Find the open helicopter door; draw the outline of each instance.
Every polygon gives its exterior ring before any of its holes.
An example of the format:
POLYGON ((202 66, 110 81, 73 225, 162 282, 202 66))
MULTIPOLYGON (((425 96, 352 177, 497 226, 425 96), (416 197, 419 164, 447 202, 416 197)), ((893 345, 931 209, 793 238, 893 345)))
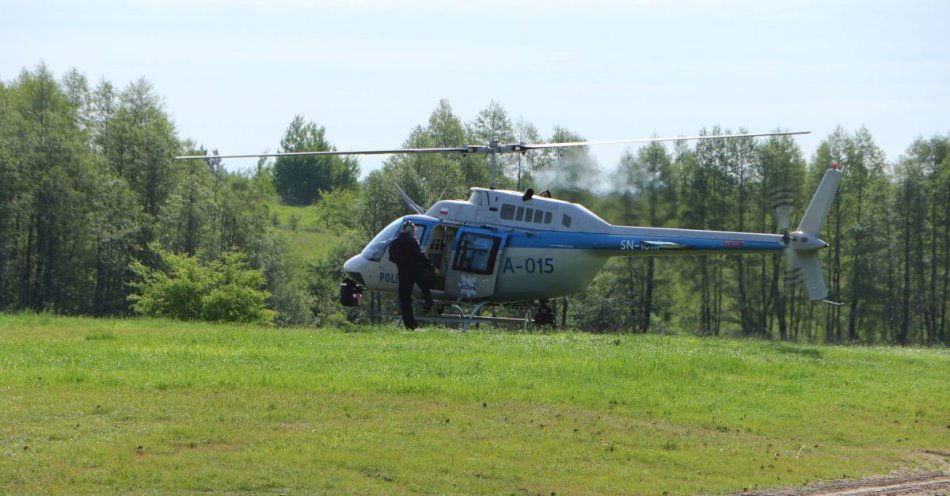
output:
POLYGON ((463 226, 458 231, 453 242, 449 269, 446 273, 445 289, 447 294, 456 295, 459 301, 480 301, 489 298, 494 292, 500 257, 504 249, 508 234, 490 230, 463 226))

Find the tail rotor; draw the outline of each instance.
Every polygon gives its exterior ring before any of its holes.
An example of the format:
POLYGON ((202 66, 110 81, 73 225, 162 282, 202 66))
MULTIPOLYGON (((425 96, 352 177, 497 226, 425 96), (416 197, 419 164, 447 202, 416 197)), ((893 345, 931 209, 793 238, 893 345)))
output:
POLYGON ((785 299, 791 300, 795 289, 801 281, 801 271, 794 268, 794 253, 789 244, 790 236, 789 230, 791 209, 793 205, 794 194, 791 185, 784 183, 773 187, 769 191, 769 198, 771 202, 772 214, 777 231, 782 233, 785 246, 783 253, 783 264, 785 268, 783 280, 783 294, 785 299))
POLYGON ((791 208, 793 204, 793 195, 792 188, 786 184, 773 187, 769 192, 769 196, 771 200, 774 220, 779 231, 784 234, 788 233, 791 208))

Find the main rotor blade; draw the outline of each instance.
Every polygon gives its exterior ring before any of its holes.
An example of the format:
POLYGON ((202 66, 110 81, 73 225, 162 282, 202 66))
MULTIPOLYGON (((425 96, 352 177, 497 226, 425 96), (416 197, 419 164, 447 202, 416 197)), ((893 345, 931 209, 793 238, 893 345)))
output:
POLYGON ((758 133, 667 137, 645 138, 636 139, 548 143, 538 143, 526 144, 522 143, 479 145, 472 145, 457 147, 382 149, 375 150, 317 151, 284 152, 260 154, 210 155, 198 155, 178 156, 174 159, 248 158, 302 156, 376 155, 395 154, 452 153, 522 153, 528 150, 560 148, 597 145, 643 143, 673 141, 700 140, 753 137, 797 135, 810 133, 810 131, 758 133))
POLYGON ((754 137, 780 136, 808 134, 812 131, 789 131, 787 132, 753 133, 737 134, 703 135, 671 137, 663 137, 632 139, 618 140, 589 141, 556 143, 536 143, 519 145, 525 149, 543 149, 598 145, 641 143, 696 140, 754 137))
POLYGON ((179 156, 173 157, 178 160, 191 159, 234 158, 286 157, 284 156, 328 156, 353 155, 407 154, 430 153, 446 153, 457 152, 466 153, 472 151, 470 147, 451 147, 447 148, 419 148, 385 149, 374 150, 322 151, 280 152, 276 153, 254 154, 216 155, 199 155, 179 156))

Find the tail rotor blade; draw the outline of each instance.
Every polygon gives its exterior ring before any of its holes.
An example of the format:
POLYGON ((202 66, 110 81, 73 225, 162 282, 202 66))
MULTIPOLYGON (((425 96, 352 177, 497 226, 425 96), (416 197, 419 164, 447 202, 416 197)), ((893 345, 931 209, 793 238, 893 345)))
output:
POLYGON ((793 201, 792 189, 787 184, 770 189, 769 194, 772 204, 773 214, 777 227, 780 232, 787 233, 790 225, 790 214, 793 201))
POLYGON ((788 232, 790 221, 789 222, 791 206, 792 205, 788 204, 787 205, 783 205, 776 208, 775 215, 776 220, 779 231, 784 233, 788 232))
POLYGON ((786 295, 790 300, 795 288, 802 282, 802 272, 800 268, 796 267, 794 250, 791 246, 787 246, 783 251, 784 264, 785 274, 784 272, 785 292, 786 295))

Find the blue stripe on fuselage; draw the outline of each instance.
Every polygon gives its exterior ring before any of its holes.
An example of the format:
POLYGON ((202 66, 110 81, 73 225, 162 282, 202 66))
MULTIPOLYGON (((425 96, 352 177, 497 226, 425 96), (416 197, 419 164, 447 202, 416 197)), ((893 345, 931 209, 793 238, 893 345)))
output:
MULTIPOLYGON (((758 241, 724 238, 698 238, 686 236, 677 236, 673 237, 620 234, 570 232, 558 231, 524 231, 516 230, 510 231, 504 227, 500 228, 508 232, 507 246, 518 248, 542 248, 565 249, 569 248, 611 252, 650 251, 674 252, 679 251, 781 251, 784 247, 779 237, 774 241, 758 241), (682 247, 660 246, 663 243, 673 243, 682 247), (660 243, 651 245, 651 241, 660 243)), ((442 223, 439 219, 423 215, 409 215, 404 218, 427 227, 423 244, 428 243, 432 225, 442 223)), ((739 236, 755 233, 734 233, 739 236)), ((488 225, 479 227, 491 229, 488 225)), ((459 227, 467 227, 463 223, 459 227)))
POLYGON ((535 248, 568 248, 615 252, 637 250, 679 251, 708 250, 737 250, 741 251, 772 250, 780 250, 784 248, 782 241, 757 241, 722 239, 674 237, 637 236, 614 234, 584 233, 575 233, 551 231, 538 231, 531 233, 517 232, 510 232, 507 243, 508 247, 535 248), (682 246, 679 248, 658 246, 649 242, 671 243, 682 246))

